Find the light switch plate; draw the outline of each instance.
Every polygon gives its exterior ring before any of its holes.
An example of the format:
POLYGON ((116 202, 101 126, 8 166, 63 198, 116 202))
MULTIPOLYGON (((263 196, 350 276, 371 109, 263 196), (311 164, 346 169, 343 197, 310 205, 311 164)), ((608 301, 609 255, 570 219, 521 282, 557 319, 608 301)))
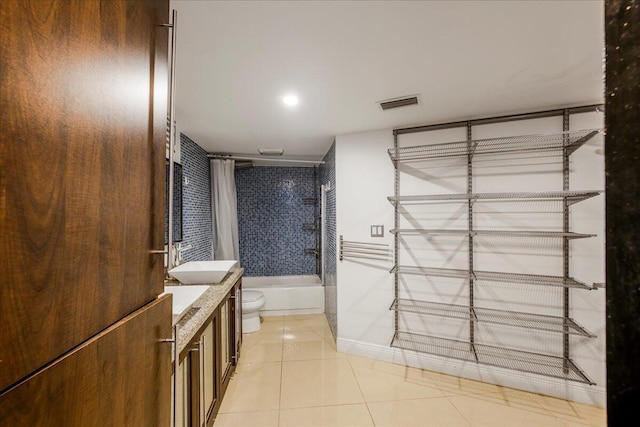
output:
POLYGON ((384 225, 371 225, 371 237, 384 237, 384 225))

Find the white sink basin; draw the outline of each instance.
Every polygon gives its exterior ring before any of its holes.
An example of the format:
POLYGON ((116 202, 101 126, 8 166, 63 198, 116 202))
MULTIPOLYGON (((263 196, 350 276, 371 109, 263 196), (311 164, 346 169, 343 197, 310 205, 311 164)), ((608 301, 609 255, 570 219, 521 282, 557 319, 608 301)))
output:
POLYGON ((172 316, 173 314, 173 324, 177 323, 191 308, 197 299, 211 286, 203 285, 198 285, 194 286, 165 286, 164 289, 165 293, 169 293, 173 295, 172 316))
POLYGON ((179 281, 184 284, 218 283, 222 281, 229 271, 229 270, 237 265, 237 261, 233 260, 217 260, 215 261, 191 261, 169 270, 169 273, 179 281))

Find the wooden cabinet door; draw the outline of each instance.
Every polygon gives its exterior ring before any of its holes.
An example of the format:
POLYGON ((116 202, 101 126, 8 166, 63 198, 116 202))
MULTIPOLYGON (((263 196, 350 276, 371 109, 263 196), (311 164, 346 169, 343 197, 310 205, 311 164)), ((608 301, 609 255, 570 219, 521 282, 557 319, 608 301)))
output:
POLYGON ((147 305, 101 333, 67 355, 28 378, 0 396, 0 426, 62 426, 69 427, 106 426, 120 427, 169 426, 171 400, 169 396, 171 371, 171 343, 161 341, 171 338, 171 298, 167 295, 147 305))
POLYGON ((212 426, 216 410, 220 403, 220 373, 218 368, 220 347, 219 327, 219 311, 215 310, 198 332, 189 347, 187 358, 189 362, 190 375, 189 402, 191 406, 190 413, 190 427, 196 427, 212 426))
POLYGON ((0 261, 0 392, 155 298, 163 289, 163 257, 149 252, 163 247, 164 183, 167 73, 166 68, 168 29, 157 26, 168 21, 168 0, 93 0, 71 1, 43 0, 1 0, 0 9, 0 261))
POLYGON ((234 286, 231 296, 232 305, 231 308, 232 313, 231 315, 232 327, 230 328, 233 332, 233 340, 232 338, 233 345, 231 358, 234 366, 237 366, 240 355, 242 343, 242 280, 241 277, 234 286))

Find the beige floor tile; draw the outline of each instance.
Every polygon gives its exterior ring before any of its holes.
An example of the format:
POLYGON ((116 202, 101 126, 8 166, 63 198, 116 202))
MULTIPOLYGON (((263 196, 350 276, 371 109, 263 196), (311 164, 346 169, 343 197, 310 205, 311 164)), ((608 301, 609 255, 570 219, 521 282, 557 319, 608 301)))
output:
POLYGON ((295 360, 307 360, 337 358, 345 358, 345 355, 337 352, 335 343, 327 340, 320 335, 314 332, 293 332, 289 335, 285 335, 283 347, 283 356, 282 360, 286 361, 295 360))
POLYGON ((231 379, 220 408, 220 413, 255 411, 278 409, 280 401, 281 371, 281 362, 265 362, 267 363, 245 364, 237 368, 239 368, 231 379))
POLYGON ((430 387, 412 383, 404 376, 400 376, 394 373, 388 373, 379 370, 355 367, 354 372, 364 398, 366 402, 400 400, 442 397, 445 395, 436 387, 430 387))
POLYGON ((583 422, 577 421, 573 421, 562 419, 561 418, 562 424, 565 427, 584 427, 599 426, 606 427, 607 423, 606 419, 604 420, 602 424, 594 424, 593 421, 584 420, 583 422))
POLYGON ((262 343, 283 342, 283 336, 282 332, 270 333, 260 331, 250 334, 245 334, 244 333, 242 347, 250 346, 256 344, 262 343))
POLYGON ((235 413, 218 414, 214 423, 214 427, 278 427, 279 423, 279 410, 273 410, 271 411, 241 412, 235 413))
POLYGON ((400 365, 385 361, 367 358, 348 354, 347 357, 353 369, 365 369, 378 372, 405 378, 410 368, 406 366, 400 365))
POLYGON ((283 350, 282 343, 263 343, 245 347, 241 351, 239 363, 260 363, 282 361, 283 350))
POLYGON ((284 319, 285 317, 284 315, 266 316, 262 316, 261 314, 261 320, 263 324, 267 322, 277 322, 284 323, 284 319))
POLYGON ((295 342, 284 343, 283 350, 282 361, 308 360, 345 358, 345 357, 323 341, 307 341, 305 342, 297 341, 295 342))
POLYGON ((285 322, 289 321, 306 322, 327 323, 326 315, 323 313, 320 314, 292 315, 283 316, 285 317, 285 322))
MULTIPOLYGON (((244 373, 249 373, 254 370, 259 369, 263 366, 265 362, 245 362, 242 354, 237 365, 234 373, 234 377, 239 376, 244 376, 244 373)), ((271 362, 274 363, 279 363, 277 362, 271 362)))
POLYGON ((377 426, 540 426, 589 427, 606 426, 606 413, 604 409, 457 377, 376 360, 338 353, 330 330, 324 315, 265 316, 260 331, 243 335, 243 347, 241 357, 222 404, 215 426, 372 426, 374 420, 377 426))
POLYGON ((255 332, 247 334, 249 336, 256 334, 268 333, 273 334, 282 334, 284 331, 284 321, 266 321, 261 323, 261 329, 255 332))
POLYGON ((431 371, 414 368, 409 368, 407 375, 411 382, 428 385, 437 386, 446 395, 468 395, 479 394, 500 393, 501 386, 449 375, 431 371))
POLYGON ((282 361, 283 345, 282 335, 278 334, 260 334, 244 343, 241 349, 239 363, 249 363, 278 361, 282 361))
POLYGON ((284 324, 285 326, 285 331, 290 330, 310 330, 323 331, 327 330, 330 332, 329 326, 325 316, 322 314, 317 315, 307 315, 285 316, 284 324))
POLYGON ((443 397, 441 398, 411 400, 404 400, 381 402, 374 402, 366 403, 375 423, 376 427, 404 427, 417 426, 424 427, 428 426, 449 427, 469 427, 470 425, 465 419, 447 399, 443 397))
POLYGON ((282 381, 281 408, 298 408, 359 403, 363 402, 362 395, 348 361, 344 359, 324 359, 320 360, 298 361, 288 361, 282 362, 282 381))
POLYGON ((298 328, 291 330, 287 330, 285 325, 285 331, 283 337, 285 342, 290 341, 302 340, 306 341, 311 340, 322 340, 329 344, 334 348, 337 348, 332 336, 327 334, 323 331, 319 329, 315 330, 310 328, 298 328))
POLYGON ((506 405, 491 401, 484 395, 472 396, 450 396, 448 399, 473 427, 517 426, 540 427, 564 426, 563 422, 557 418, 540 412, 540 410, 535 408, 530 410, 506 405))
POLYGON ((285 339, 293 336, 297 333, 313 333, 324 339, 325 341, 334 343, 335 345, 335 340, 328 327, 314 326, 309 326, 302 324, 296 324, 292 326, 291 324, 285 324, 284 329, 284 335, 285 339))
POLYGON ((585 425, 594 427, 607 426, 606 408, 604 408, 572 402, 552 397, 532 394, 533 398, 551 415, 565 421, 565 424, 576 423, 579 425, 585 425))
POLYGON ((432 388, 440 389, 445 395, 472 394, 481 394, 496 393, 500 391, 501 387, 495 385, 425 370, 391 363, 389 362, 348 355, 348 358, 354 369, 361 369, 363 368, 391 375, 402 377, 406 383, 432 388))
POLYGON ((365 403, 355 405, 343 405, 281 410, 280 413, 280 427, 375 427, 365 403))
POLYGON ((481 400, 505 406, 523 409, 543 414, 549 415, 547 411, 540 404, 536 397, 538 395, 524 391, 504 387, 500 387, 498 392, 487 393, 483 394, 474 394, 474 397, 481 400))

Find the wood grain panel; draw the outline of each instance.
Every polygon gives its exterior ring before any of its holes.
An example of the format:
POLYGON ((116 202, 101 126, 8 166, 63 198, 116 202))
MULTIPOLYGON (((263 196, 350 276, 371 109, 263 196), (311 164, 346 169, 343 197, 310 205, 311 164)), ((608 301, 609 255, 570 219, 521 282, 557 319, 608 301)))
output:
POLYGON ((166 71, 167 29, 157 25, 168 22, 168 1, 82 0, 4 0, 0 1, 0 185, 0 325, 0 391, 154 299, 163 290, 163 256, 148 254, 151 249, 163 248, 164 175, 164 144, 166 116, 166 71))
POLYGON ((159 341, 171 338, 171 297, 166 295, 142 308, 106 330, 67 355, 53 363, 0 396, 0 426, 62 426, 69 427, 106 426, 123 427, 127 426, 144 427, 168 426, 170 422, 170 408, 171 344, 159 341))

